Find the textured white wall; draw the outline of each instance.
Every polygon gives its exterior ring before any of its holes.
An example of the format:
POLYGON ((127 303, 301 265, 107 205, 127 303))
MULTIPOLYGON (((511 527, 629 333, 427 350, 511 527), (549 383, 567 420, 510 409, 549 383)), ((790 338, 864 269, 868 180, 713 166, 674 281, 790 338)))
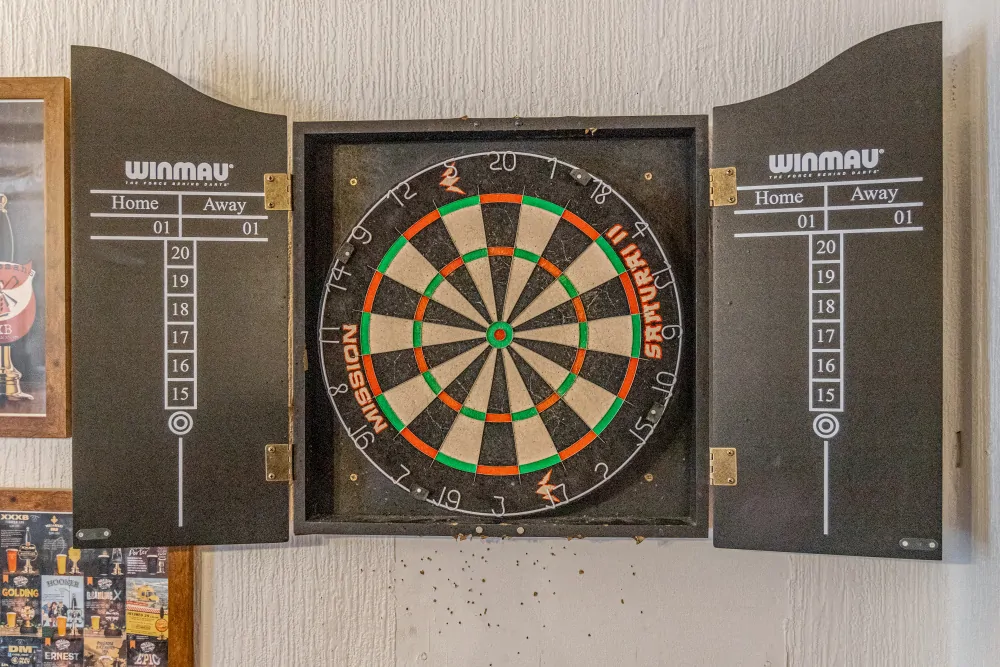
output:
MULTIPOLYGON (((1000 438, 1000 417, 989 414, 989 396, 1000 396, 1000 372, 988 368, 1000 355, 1000 336, 992 319, 1000 280, 1000 244, 990 230, 998 222, 1000 157, 1000 18, 989 0, 734 0, 501 2, 420 0, 411 2, 218 0, 135 2, 0 0, 0 76, 68 75, 70 43, 110 47, 147 59, 222 100, 303 120, 532 115, 706 113, 714 105, 748 99, 791 83, 864 38, 901 25, 942 18, 946 21, 946 387, 946 433, 964 430, 962 468, 954 469, 954 451, 945 452, 949 564, 721 551, 702 541, 513 540, 494 542, 393 538, 307 538, 285 546, 204 549, 200 554, 200 665, 545 665, 894 665, 1000 665, 1000 539, 998 466, 992 448, 1000 438)), ((69 486, 70 441, 0 440, 0 485, 69 486)))

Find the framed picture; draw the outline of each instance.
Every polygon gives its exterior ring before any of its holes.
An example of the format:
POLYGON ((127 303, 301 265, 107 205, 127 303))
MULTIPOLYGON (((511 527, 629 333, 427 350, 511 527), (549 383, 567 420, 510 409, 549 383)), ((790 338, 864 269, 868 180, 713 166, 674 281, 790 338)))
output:
POLYGON ((72 495, 70 490, 0 489, 0 563, 0 665, 6 665, 9 657, 31 655, 32 661, 8 664, 55 665, 61 667, 155 665, 159 667, 186 667, 193 664, 193 548, 187 547, 74 548, 73 539, 72 495))
POLYGON ((68 149, 69 80, 65 78, 0 78, 0 436, 63 437, 70 435, 67 291, 69 274, 68 257, 68 149))

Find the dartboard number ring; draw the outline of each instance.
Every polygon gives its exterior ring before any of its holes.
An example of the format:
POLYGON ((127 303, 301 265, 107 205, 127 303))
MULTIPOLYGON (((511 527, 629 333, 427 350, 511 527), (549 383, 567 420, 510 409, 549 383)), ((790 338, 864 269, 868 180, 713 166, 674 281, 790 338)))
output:
POLYGON ((647 443, 658 424, 645 418, 651 406, 671 400, 680 363, 683 332, 679 292, 669 260, 649 224, 608 182, 596 177, 586 186, 570 175, 578 168, 554 157, 514 151, 496 151, 457 156, 423 169, 386 192, 353 227, 346 242, 353 246, 348 265, 336 260, 330 268, 318 323, 321 366, 330 400, 349 437, 366 458, 397 486, 449 511, 489 516, 515 516, 547 511, 569 504, 614 478, 647 443))

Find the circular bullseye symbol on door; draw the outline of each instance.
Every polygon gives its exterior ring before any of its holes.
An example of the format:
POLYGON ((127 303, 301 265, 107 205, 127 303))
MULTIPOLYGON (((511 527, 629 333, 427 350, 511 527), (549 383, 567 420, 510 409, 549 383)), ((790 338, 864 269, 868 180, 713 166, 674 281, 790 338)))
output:
POLYGON ((185 435, 190 432, 193 426, 193 420, 189 413, 184 411, 178 411, 171 414, 168 420, 168 426, 171 432, 176 435, 181 436, 185 435))
POLYGON ((816 416, 813 423, 814 432, 821 438, 831 438, 839 432, 840 426, 838 419, 833 415, 828 413, 824 413, 816 416))

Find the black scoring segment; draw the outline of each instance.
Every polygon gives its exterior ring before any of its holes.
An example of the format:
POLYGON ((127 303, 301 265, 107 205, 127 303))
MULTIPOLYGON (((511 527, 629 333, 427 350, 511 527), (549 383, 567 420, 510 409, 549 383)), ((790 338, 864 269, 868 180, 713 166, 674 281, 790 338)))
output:
POLYGON ((418 293, 388 277, 383 275, 379 283, 371 309, 372 313, 408 319, 413 319, 420 297, 418 293))
MULTIPOLYGON (((469 302, 481 315, 488 323, 492 320, 486 308, 485 303, 467 267, 463 264, 453 272, 447 276, 446 280, 452 284, 460 294, 466 298, 469 302)), ((482 262, 487 260, 483 259, 479 259, 474 261, 482 262)))
POLYGON ((510 314, 509 321, 513 321, 546 287, 555 281, 555 278, 549 273, 540 267, 536 265, 533 269, 531 274, 516 303, 510 314))
POLYGON ((537 341, 524 339, 520 339, 516 341, 524 347, 546 358, 560 366, 567 372, 571 369, 576 357, 578 347, 572 347, 559 344, 542 341, 537 341))
POLYGON ((528 330, 551 326, 569 324, 579 323, 579 319, 572 301, 567 301, 552 308, 529 320, 518 325, 517 330, 528 330))
POLYGON ((468 396, 474 383, 483 369, 489 353, 489 348, 487 348, 449 385, 444 389, 452 398, 460 403, 464 403, 468 396))
POLYGON ((405 349, 392 352, 386 352, 371 355, 372 366, 379 385, 383 393, 419 374, 413 349, 405 349))
MULTIPOLYGON (((426 306, 422 321, 449 325, 478 331, 482 330, 485 335, 485 330, 481 323, 475 322, 439 303, 431 299, 426 306)), ((412 319, 415 314, 415 309, 407 316, 412 319)), ((403 313, 408 312, 403 309, 403 313)))
POLYGON ((435 400, 407 425, 411 432, 427 444, 436 449, 440 448, 458 413, 439 400, 435 400))
POLYGON ((495 413, 507 413, 510 411, 505 370, 502 355, 507 352, 499 352, 493 378, 492 388, 488 405, 488 412, 495 413))
POLYGON ((442 220, 438 219, 413 236, 409 241, 417 251, 427 259, 435 269, 439 270, 458 257, 459 253, 450 236, 442 220))
POLYGON ((490 203, 481 205, 482 214, 488 247, 513 247, 516 236, 520 213, 521 205, 512 203, 490 203))
POLYGON ((618 393, 625 378, 630 361, 628 357, 591 350, 587 351, 579 376, 584 378, 614 394, 618 393))
POLYGON ((490 256, 488 261, 490 262, 492 280, 498 315, 504 311, 506 300, 508 283, 513 259, 508 256, 490 256))
POLYGON ((580 295, 588 321, 591 320, 630 314, 627 296, 620 277, 616 277, 580 295))
POLYGON ((546 259, 563 271, 578 257, 582 254, 593 241, 575 226, 563 219, 560 219, 554 230, 542 255, 546 259))
POLYGON ((535 371, 529 365, 516 351, 511 350, 511 354, 515 365, 533 402, 537 404, 550 396, 556 388, 551 386, 535 371))
POLYGON ((485 422, 481 449, 478 464, 488 466, 508 466, 515 465, 517 461, 516 448, 514 442, 513 426, 511 422, 485 422))
POLYGON ((590 428, 564 401, 559 400, 541 413, 540 416, 550 435, 557 450, 561 450, 574 444, 582 437, 587 434, 590 428))
MULTIPOLYGON (((474 340, 461 341, 437 345, 426 346, 421 348, 425 360, 428 366, 432 371, 437 366, 452 359, 457 356, 485 342, 480 339, 472 339, 474 340)), ((413 350, 409 351, 413 357, 413 350)))

